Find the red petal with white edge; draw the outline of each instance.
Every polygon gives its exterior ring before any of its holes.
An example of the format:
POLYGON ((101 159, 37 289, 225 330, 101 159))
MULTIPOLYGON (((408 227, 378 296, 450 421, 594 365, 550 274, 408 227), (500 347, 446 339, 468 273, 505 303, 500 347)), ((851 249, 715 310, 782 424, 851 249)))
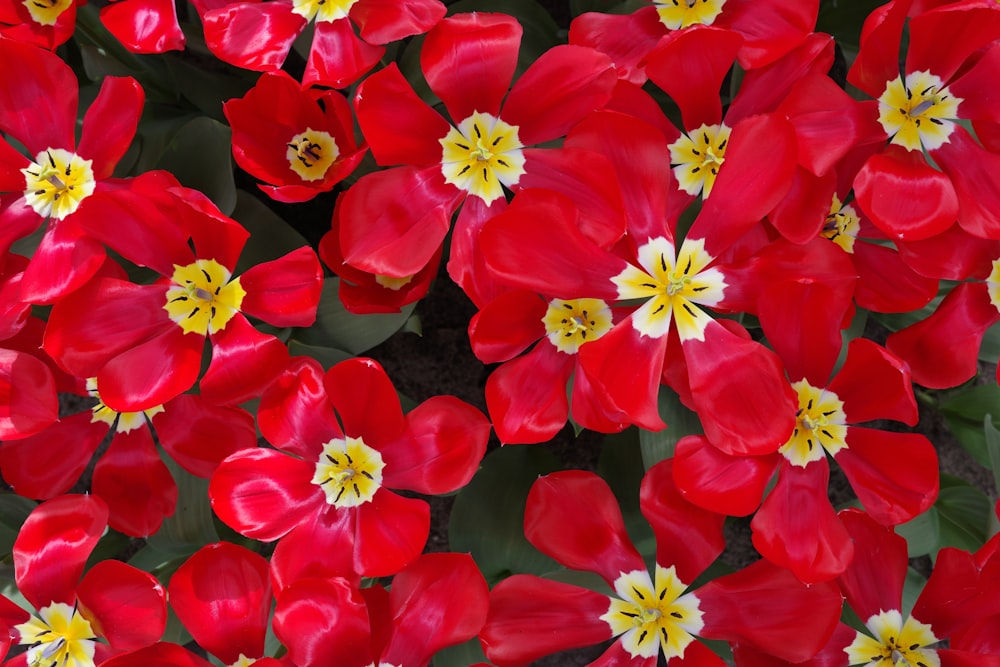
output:
POLYGON ((450 123, 418 97, 410 84, 400 72, 395 62, 391 64, 365 78, 359 85, 354 101, 358 123, 376 161, 381 166, 403 164, 422 165, 440 163, 443 154, 439 141, 449 133, 450 123))
POLYGON ((600 401, 608 418, 624 424, 634 424, 648 430, 659 431, 665 426, 659 414, 657 399, 667 343, 667 336, 653 338, 639 332, 633 325, 631 314, 598 340, 592 341, 581 347, 577 354, 580 370, 587 375, 587 380, 600 396, 600 401))
MULTIPOLYGON (((65 417, 33 436, 22 440, 5 439, 0 448, 0 467, 3 471, 3 479, 20 495, 28 498, 47 499, 66 492, 71 489, 83 473, 104 437, 108 434, 108 425, 102 422, 91 422, 91 412, 85 411, 78 414, 65 417), (67 442, 74 443, 73 456, 65 456, 67 442)), ((25 390, 19 390, 19 394, 24 395, 25 390)))
POLYGON ((545 328, 541 321, 547 311, 547 302, 535 292, 524 290, 512 290, 501 295, 484 306, 471 318, 469 326, 469 336, 472 350, 480 360, 487 364, 507 361, 522 353, 532 344, 545 335, 545 328))
POLYGON ((315 27, 311 50, 302 82, 304 86, 327 86, 335 88, 343 88, 353 83, 371 69, 385 53, 385 47, 371 45, 358 37, 349 19, 343 18, 333 21, 318 21, 314 23, 315 27))
POLYGON ((530 146, 562 137, 587 114, 601 108, 610 100, 617 78, 613 64, 607 56, 593 49, 572 45, 559 45, 545 52, 521 75, 513 86, 503 106, 502 114, 505 121, 519 128, 519 138, 523 145, 530 146))
POLYGON ((493 426, 502 444, 521 444, 546 442, 556 435, 566 424, 569 408, 565 389, 575 365, 574 357, 556 350, 546 339, 528 353, 505 363, 491 373, 486 383, 485 396, 493 426))
POLYGON ((264 642, 271 603, 271 589, 269 577, 268 561, 257 553, 231 543, 218 542, 201 548, 176 570, 169 580, 169 597, 171 606, 183 625, 187 628, 198 645, 228 665, 235 663, 241 654, 250 657, 258 657, 264 654, 264 642))
POLYGON ((542 552, 569 568, 597 573, 611 586, 621 574, 637 570, 646 570, 646 566, 627 534, 617 500, 606 482, 593 473, 573 470, 557 472, 540 477, 533 485, 528 495, 525 515, 524 534, 531 543, 542 552))
POLYGON ((502 667, 518 667, 559 651, 597 644, 612 638, 610 626, 600 618, 611 607, 608 596, 583 588, 530 575, 518 574, 505 579, 495 586, 490 595, 488 618, 479 636, 485 652, 491 662, 502 667))
POLYGON ((14 137, 24 145, 32 160, 37 153, 50 148, 73 150, 76 144, 75 133, 78 99, 78 82, 71 69, 55 53, 10 39, 0 40, 0 67, 5 73, 0 84, 0 129, 14 137))
POLYGON ((974 235, 994 239, 1000 238, 1000 189, 992 176, 1000 169, 1000 155, 986 150, 975 141, 965 128, 957 126, 946 143, 932 153, 932 158, 950 178, 958 197, 959 205, 958 221, 962 228, 974 235))
POLYGON ((202 16, 206 45, 215 56, 235 66, 256 71, 269 71, 279 69, 287 56, 293 42, 308 24, 303 17, 292 12, 292 6, 284 3, 254 2, 241 2, 227 5, 222 8, 208 11, 202 16))
POLYGON ((921 434, 883 431, 851 426, 847 435, 848 448, 841 450, 835 457, 851 484, 863 506, 874 519, 886 525, 895 525, 909 520, 928 509, 936 500, 939 488, 938 459, 933 445, 921 434))
POLYGON ((685 129, 692 130, 703 124, 712 125, 722 122, 722 105, 719 94, 724 79, 731 68, 743 41, 739 34, 730 30, 695 24, 690 30, 672 31, 660 41, 650 54, 646 63, 646 72, 650 80, 670 96, 680 109, 685 129))
MULTIPOLYGON (((73 220, 58 221, 50 219, 43 237, 34 253, 21 281, 20 297, 23 301, 38 304, 51 304, 82 286, 99 271, 107 256, 102 245, 84 234, 73 220)), ((82 206, 77 216, 85 210, 82 206)))
POLYGON ((849 535, 837 517, 827 495, 829 466, 825 459, 810 464, 802 468, 783 461, 779 473, 778 480, 751 522, 753 545, 762 556, 777 565, 788 568, 804 583, 813 583, 827 581, 841 574, 849 564, 854 554, 854 547, 849 535))
POLYGON ((209 495, 213 510, 222 521, 242 534, 263 541, 272 541, 281 537, 324 507, 325 499, 321 489, 311 483, 315 467, 315 462, 298 459, 275 450, 256 448, 236 453, 223 461, 212 476, 209 487, 209 495))
POLYGON ((438 495, 453 492, 468 483, 478 468, 484 455, 491 428, 488 420, 478 409, 453 396, 433 396, 422 403, 405 416, 406 432, 402 437, 380 448, 386 463, 384 474, 384 486, 396 489, 403 489, 431 495, 438 495))
POLYGON ((241 306, 242 312, 278 327, 308 327, 314 323, 322 289, 323 272, 315 252, 310 247, 303 247, 289 253, 278 259, 254 266, 240 276, 240 283, 247 293, 241 306))
POLYGON ((985 283, 971 282, 960 284, 953 288, 930 317, 890 335, 886 344, 889 351, 903 359, 910 367, 913 381, 930 388, 947 388, 956 386, 975 376, 978 371, 978 353, 985 331, 1000 319, 1000 312, 991 304, 985 283))
POLYGON ((795 394, 784 375, 781 363, 776 354, 754 341, 736 334, 713 321, 704 330, 705 341, 690 339, 681 343, 688 366, 688 376, 694 408, 701 418, 706 437, 723 452, 732 455, 761 455, 773 453, 788 440, 794 427, 797 404, 795 394))
POLYGON ((838 515, 855 544, 855 558, 838 580, 847 603, 860 619, 866 620, 878 612, 901 608, 904 583, 906 578, 908 557, 906 540, 894 533, 892 529, 879 524, 862 511, 853 508, 842 510, 838 515))
POLYGON ((840 618, 842 603, 841 594, 835 582, 803 584, 787 570, 764 561, 759 561, 736 572, 716 579, 696 590, 705 623, 701 633, 703 637, 748 643, 766 652, 789 662, 800 662, 813 657, 822 649, 836 629, 840 618))
POLYGON ((276 596, 298 580, 314 577, 328 580, 340 577, 350 580, 356 585, 360 585, 360 576, 355 572, 354 550, 357 513, 350 511, 343 511, 327 505, 322 509, 296 526, 279 541, 270 559, 270 572, 276 596))
POLYGON ((663 567, 675 566, 678 577, 686 584, 691 584, 722 552, 725 546, 723 527, 725 516, 696 506, 687 501, 674 483, 673 464, 672 459, 666 459, 652 466, 643 477, 640 489, 640 507, 643 515, 652 527, 656 538, 657 548, 656 562, 663 567))
POLYGON ((252 415, 241 408, 214 405, 204 400, 199 395, 182 394, 167 404, 165 411, 154 416, 153 423, 159 443, 170 456, 174 460, 190 473, 203 478, 209 478, 221 461, 237 451, 257 446, 257 434, 252 415))
MULTIPOLYGON (((47 365, 32 355, 8 349, 0 349, 0 438, 9 446, 11 441, 29 437, 49 427, 58 418, 58 404, 54 379, 47 365)), ((56 461, 75 457, 56 457, 56 461)))
MULTIPOLYGON (((919 309, 927 305, 938 293, 938 280, 920 275, 904 263, 899 253, 890 248, 870 243, 857 243, 854 247, 854 262, 858 275, 855 291, 855 299, 859 307, 879 312, 906 312, 919 309)), ((929 239, 926 243, 939 244, 937 239, 929 239)))
POLYGON ((158 530, 164 518, 174 513, 178 495, 176 484, 157 451, 148 428, 144 427, 132 431, 116 433, 108 449, 100 458, 95 467, 92 485, 93 492, 107 502, 110 513, 108 523, 114 529, 133 537, 147 537, 158 530))
MULTIPOLYGON (((77 152, 84 158, 93 160, 92 168, 95 179, 99 181, 111 177, 115 167, 131 143, 144 105, 145 95, 141 85, 130 77, 104 77, 97 97, 88 109, 83 121, 83 128, 77 152)), ((123 6, 134 7, 134 3, 144 0, 130 0, 106 7, 102 12, 123 6)), ((174 10, 171 2, 170 11, 174 10)))
POLYGON ((716 258, 753 227, 779 203, 790 189, 795 173, 797 158, 797 144, 793 125, 785 117, 775 114, 750 117, 737 123, 733 129, 725 156, 725 164, 720 170, 709 197, 704 200, 702 208, 686 238, 693 239, 704 238, 706 251, 716 258))
POLYGON ((23 523, 14 543, 12 553, 17 588, 37 610, 55 602, 74 604, 76 587, 83 572, 86 561, 107 527, 108 508, 104 501, 94 495, 63 495, 38 505, 23 523))
POLYGON ((334 665, 345 667, 363 667, 372 663, 369 621, 364 599, 356 588, 343 579, 304 579, 295 583, 278 596, 273 625, 276 636, 288 650, 288 656, 294 664, 307 666, 334 665))
POLYGON ((445 182, 440 167, 435 165, 427 168, 399 167, 365 175, 344 193, 342 199, 340 239, 345 261, 359 269, 392 277, 408 277, 417 273, 430 262, 441 245, 451 225, 452 215, 467 193, 445 182))
POLYGON ((228 324, 225 329, 211 336, 212 344, 212 360, 199 384, 201 395, 216 404, 235 405, 260 395, 264 390, 288 364, 290 359, 287 347, 282 341, 271 335, 260 332, 251 325, 242 314, 237 314, 228 324))
POLYGON ((857 203, 874 224, 892 239, 911 241, 925 239, 945 231, 958 217, 960 208, 955 188, 947 175, 929 166, 919 151, 911 152, 897 146, 889 146, 885 151, 869 158, 855 177, 854 186, 857 203))
POLYGON ((480 243, 480 232, 484 224, 507 208, 507 200, 501 197, 488 206, 478 197, 467 197, 459 212, 452 232, 449 259, 447 266, 448 274, 452 279, 479 308, 508 289, 503 285, 486 269, 480 243))
POLYGON ((514 17, 501 14, 475 12, 460 14, 443 19, 427 33, 421 52, 421 66, 429 87, 444 103, 454 123, 459 123, 476 111, 498 116, 502 99, 507 93, 516 67, 522 32, 521 26, 514 17))
POLYGON ((373 44, 386 44, 406 37, 424 33, 434 26, 447 12, 445 5, 439 0, 364 0, 351 7, 350 18, 358 25, 362 39, 373 44))
POLYGON ((185 335, 178 325, 168 322, 165 329, 155 336, 113 358, 97 374, 97 380, 103 402, 111 409, 121 412, 141 411, 160 405, 188 390, 194 385, 200 370, 205 337, 198 335, 185 335))
POLYGON ((724 453, 702 436, 695 435, 682 438, 676 445, 674 460, 674 481, 684 498, 705 509, 731 516, 747 516, 759 507, 766 487, 772 477, 778 462, 776 453, 760 457, 732 456, 724 453))
POLYGON ((406 427, 398 394, 384 370, 376 361, 368 358, 354 358, 338 363, 328 371, 323 380, 326 391, 347 436, 363 438, 369 446, 379 449, 400 437, 406 427))
POLYGON ((87 617, 96 621, 95 627, 99 633, 113 648, 121 650, 138 649, 149 645, 160 638, 166 626, 167 612, 166 592, 161 584, 152 575, 120 561, 104 560, 91 567, 84 576, 77 591, 82 613, 87 617))
MULTIPOLYGON (((102 667, 212 667, 212 663, 175 644, 159 642, 134 651, 119 654, 101 662, 102 667)), ((255 662, 259 667, 277 667, 281 664, 270 658, 255 662)))
POLYGON ((483 576, 469 554, 432 553, 420 556, 394 577, 390 594, 390 604, 394 614, 391 636, 381 654, 381 663, 424 665, 442 648, 461 643, 475 636, 482 629, 487 617, 489 590, 483 576))
POLYGON ((100 18, 105 27, 132 53, 150 54, 184 49, 185 37, 179 25, 174 3, 170 0, 125 0, 102 8, 100 18))
POLYGON ((903 28, 913 0, 894 0, 874 10, 865 20, 862 30, 859 53, 848 74, 848 81, 874 98, 878 98, 885 90, 887 83, 900 75, 899 54, 903 28))
POLYGON ((990 3, 962 3, 956 6, 944 6, 912 17, 909 23, 909 44, 907 53, 905 71, 910 72, 925 70, 947 82, 976 51, 1000 38, 1000 15, 990 3), (942 44, 950 45, 945 49, 940 48, 942 44))
POLYGON ((566 196, 545 190, 533 189, 520 192, 505 211, 486 224, 481 232, 480 243, 488 268, 507 284, 540 293, 566 299, 583 298, 599 298, 610 301, 617 299, 618 290, 611 279, 627 266, 625 261, 598 247, 582 233, 577 225, 578 213, 575 203, 566 196))
POLYGON ((659 20, 655 7, 645 6, 630 14, 620 15, 592 12, 582 14, 574 19, 570 26, 569 43, 592 47, 610 56, 615 65, 619 78, 641 85, 647 80, 644 64, 645 58, 667 31, 659 20))
POLYGON ((808 660, 794 663, 778 659, 748 643, 738 642, 731 644, 735 661, 741 667, 843 667, 846 657, 844 648, 850 645, 856 636, 858 631, 847 625, 840 623, 823 648, 814 656, 808 660))
POLYGON ((1000 256, 1000 242, 971 235, 958 224, 953 224, 945 232, 921 241, 908 242, 898 241, 896 245, 903 261, 919 275, 937 279, 964 281, 971 277, 985 279, 992 272, 992 261, 1000 256))
POLYGON ((356 537, 354 547, 355 570, 360 574, 369 577, 391 576, 419 555, 426 545, 430 527, 430 511, 428 503, 421 499, 400 496, 385 488, 381 488, 370 501, 358 507, 356 511, 356 537))
POLYGON ((845 363, 827 387, 844 402, 844 411, 847 416, 847 422, 853 424, 879 419, 889 419, 902 422, 912 426, 918 421, 918 411, 912 388, 909 370, 904 362, 883 347, 867 339, 858 338, 851 341, 845 363))
POLYGON ((258 410, 258 425, 263 436, 274 446, 309 460, 319 457, 323 444, 343 435, 327 397, 323 381, 324 371, 318 362, 309 357, 296 357, 286 369, 271 383, 262 395, 258 410))

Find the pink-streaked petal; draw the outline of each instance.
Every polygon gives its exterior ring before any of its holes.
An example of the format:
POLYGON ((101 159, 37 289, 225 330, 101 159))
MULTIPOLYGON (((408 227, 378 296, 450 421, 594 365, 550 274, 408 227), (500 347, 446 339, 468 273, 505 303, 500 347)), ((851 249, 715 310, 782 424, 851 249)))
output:
POLYGON ((185 43, 185 36, 179 25, 175 5, 171 0, 126 0, 103 7, 99 16, 104 26, 132 53, 162 53, 175 50, 183 50, 185 43))
POLYGON ((13 441, 32 436, 51 426, 58 416, 58 406, 55 382, 47 365, 34 356, 14 350, 0 349, 0 439, 10 446, 13 441))
MULTIPOLYGON (((101 180, 111 177, 113 170, 131 143, 144 105, 145 95, 139 83, 130 77, 104 77, 97 97, 88 109, 84 118, 82 135, 77 151, 81 157, 93 160, 92 168, 95 180, 101 180)), ((128 0, 104 8, 110 10, 125 6, 134 7, 134 3, 146 0, 128 0)))
POLYGON ((55 53, 11 39, 2 39, 0 43, 0 66, 5 72, 0 89, 0 130, 11 135, 23 144, 31 156, 50 148, 58 148, 72 151, 75 145, 75 132, 78 98, 78 82, 71 69, 55 53))
POLYGON ((99 271, 106 257, 103 246, 85 235, 75 223, 68 220, 60 221, 50 220, 44 235, 21 279, 21 300, 37 304, 50 304, 79 288, 99 271))
POLYGON ((158 441, 171 458, 192 474, 207 479, 222 460, 239 450, 255 447, 257 443, 257 434, 252 415, 241 408, 211 404, 197 395, 183 394, 166 404, 165 411, 154 416, 153 423, 158 441))
POLYGON ((536 347, 526 354, 505 363, 493 371, 487 380, 485 391, 487 405, 494 428, 502 444, 518 444, 547 442, 565 426, 569 412, 566 387, 576 362, 570 355, 559 351, 546 340, 542 340, 536 347))
POLYGON ((169 595, 171 607, 198 645, 227 664, 234 664, 241 655, 258 657, 264 654, 264 641, 271 604, 271 590, 267 560, 249 549, 226 542, 219 542, 203 547, 182 564, 171 577, 169 583, 169 595))
POLYGON ((689 584, 705 570, 722 552, 725 546, 723 534, 724 515, 695 506, 685 499, 674 481, 673 459, 666 459, 649 468, 642 480, 640 491, 640 507, 643 515, 652 526, 656 539, 657 548, 656 563, 663 567, 675 566, 677 575, 682 581, 689 584))
POLYGON ((376 361, 366 358, 355 358, 341 362, 329 370, 323 380, 327 394, 339 417, 346 435, 365 439, 366 444, 378 449, 400 437, 404 430, 405 425, 399 397, 386 372, 376 361))
POLYGON ((697 505, 713 511, 732 516, 747 516, 759 507, 766 487, 772 477, 778 461, 775 454, 760 457, 732 456, 724 453, 700 435, 683 437, 677 442, 674 458, 674 480, 684 498, 697 505))
POLYGON ((353 83, 371 69, 385 53, 385 48, 369 44, 357 36, 351 23, 346 17, 333 21, 320 21, 314 23, 315 27, 311 49, 302 82, 304 86, 326 86, 336 88, 343 88, 353 83))
POLYGON ((287 56, 293 42, 307 25, 304 18, 292 12, 291 5, 284 3, 258 2, 242 2, 227 5, 219 9, 210 10, 202 16, 206 45, 216 57, 235 66, 256 71, 269 71, 279 69, 287 56))
POLYGON ((20 440, 5 439, 0 449, 0 464, 4 479, 18 495, 29 498, 47 499, 68 491, 79 479, 108 430, 107 425, 102 422, 92 422, 90 411, 65 417, 33 436, 20 440), (65 456, 66 442, 74 442, 73 456, 65 456))
POLYGON ((889 419, 903 422, 911 426, 916 424, 918 417, 917 405, 913 393, 909 370, 901 360, 886 349, 867 339, 857 338, 849 343, 847 359, 828 388, 843 401, 848 423, 860 423, 878 419, 889 419))
POLYGON ((102 636, 116 650, 128 650, 142 648, 158 640, 165 630, 167 619, 166 593, 162 585, 150 574, 118 560, 104 560, 93 565, 84 576, 77 591, 81 607, 85 616, 96 620, 102 636))
POLYGON ((611 638, 611 627, 599 617, 609 610, 609 599, 606 595, 568 584, 544 579, 532 575, 518 574, 501 581, 491 592, 488 618, 479 638, 490 661, 502 667, 529 664, 540 658, 559 651, 597 644, 611 638))
POLYGON ((524 532, 528 540, 539 550, 569 568, 597 573, 611 585, 621 574, 635 570, 647 570, 643 560, 632 544, 625 528, 618 502, 607 483, 595 474, 584 471, 569 470, 542 476, 533 484, 527 499, 524 532))
POLYGON ((327 506, 297 525, 279 541, 270 559, 271 580, 277 596, 297 580, 314 577, 328 580, 341 577, 360 585, 360 576, 355 572, 354 551, 357 513, 327 506))
POLYGON ((486 269, 480 243, 480 232, 484 224, 507 208, 507 200, 502 197, 487 205, 478 197, 467 197, 457 216, 451 238, 449 261, 447 265, 448 274, 451 278, 478 307, 487 303, 507 289, 486 269))
POLYGON ((788 568, 803 582, 816 583, 827 581, 841 574, 850 563, 854 553, 854 547, 849 535, 835 514, 828 497, 829 464, 824 459, 810 464, 803 468, 783 462, 776 485, 767 496, 751 523, 753 545, 762 556, 777 565, 788 568))
POLYGON ((247 537, 264 541, 272 541, 281 537, 322 508, 324 504, 324 496, 321 490, 310 482, 316 463, 298 459, 275 450, 256 448, 234 454, 221 463, 210 480, 209 495, 214 512, 225 523, 247 537))
POLYGON ((370 577, 389 576, 396 573, 421 553, 426 545, 430 527, 430 510, 426 500, 400 496, 383 487, 375 495, 371 501, 357 507, 356 530, 356 540, 354 546, 355 568, 359 574, 370 577))
POLYGON ((545 335, 544 326, 541 321, 547 310, 547 302, 535 292, 524 290, 512 290, 502 294, 481 308, 469 322, 469 337, 472 350, 481 361, 488 364, 507 361, 522 353, 525 349, 545 335))
POLYGON ((108 449, 100 458, 95 467, 92 484, 93 492, 107 502, 109 509, 109 526, 127 535, 138 537, 146 537, 155 533, 159 528, 164 518, 173 514, 177 503, 178 491, 174 480, 157 452, 150 430, 146 426, 127 432, 116 433, 108 449))
POLYGON ((272 445, 306 459, 317 458, 325 442, 343 435, 327 396, 323 381, 324 372, 320 364, 313 359, 305 357, 297 357, 269 386, 262 396, 258 411, 258 425, 262 434, 272 445))
POLYGON ((15 579, 19 591, 38 610, 53 602, 74 603, 76 586, 84 570, 85 562, 107 528, 108 508, 104 501, 94 495, 63 495, 38 505, 23 523, 13 546, 13 559, 15 579))
POLYGON ((446 6, 439 0, 365 0, 353 6, 350 12, 350 18, 358 25, 362 39, 372 44, 385 44, 411 36, 425 33, 437 23, 446 13, 446 6))
POLYGON ((644 62, 648 54, 666 33, 666 29, 659 21, 655 7, 645 6, 629 14, 621 15, 593 12, 584 13, 574 19, 570 26, 569 43, 592 47, 610 56, 615 65, 619 78, 641 85, 646 81, 644 62))
POLYGON ((322 268, 314 251, 308 247, 302 247, 275 260, 254 266, 240 276, 241 285, 247 293, 241 306, 242 312, 278 327, 307 327, 314 324, 322 287, 322 268))
POLYGON ((263 391, 289 363, 289 353, 286 345, 276 337, 259 331, 252 326, 243 315, 237 314, 222 331, 212 335, 212 360, 199 384, 201 394, 208 400, 218 404, 235 405, 260 395, 263 391))
POLYGON ((907 543, 902 537, 875 521, 868 515, 858 509, 847 509, 840 512, 839 516, 855 545, 855 557, 838 580, 848 605, 861 618, 867 619, 881 611, 900 609, 907 568, 907 543))
POLYGON ((287 588, 278 596, 273 625, 276 636, 288 650, 288 656, 295 665, 336 665, 344 667, 363 667, 372 663, 369 621, 364 599, 353 585, 340 578, 330 580, 304 579, 287 588))
POLYGON ((426 34, 421 53, 421 66, 428 84, 433 92, 443 101, 453 121, 457 124, 475 112, 498 115, 502 99, 507 93, 516 65, 522 30, 516 19, 509 15, 477 12, 460 14, 443 19, 426 34))

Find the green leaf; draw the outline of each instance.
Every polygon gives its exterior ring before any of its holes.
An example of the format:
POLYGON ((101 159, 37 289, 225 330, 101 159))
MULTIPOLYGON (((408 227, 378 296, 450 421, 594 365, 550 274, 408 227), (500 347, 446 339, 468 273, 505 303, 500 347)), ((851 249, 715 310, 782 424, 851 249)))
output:
POLYGON ((353 355, 359 355, 385 341, 405 324, 413 311, 415 304, 409 304, 398 313, 357 315, 349 312, 344 308, 337 294, 339 278, 327 278, 324 282, 322 295, 318 309, 316 323, 311 327, 294 331, 290 339, 313 346, 337 348, 353 355))
POLYGON ((12 493, 0 494, 0 554, 8 554, 12 552, 13 544, 24 522, 33 509, 37 506, 36 502, 12 493))
POLYGON ((289 353, 293 356, 306 356, 311 357, 316 360, 322 365, 324 369, 328 370, 338 363, 345 360, 352 358, 354 355, 335 348, 311 345, 295 340, 290 340, 288 344, 289 353))
POLYGON ((995 427, 991 414, 987 414, 984 418, 983 424, 984 428, 985 443, 988 456, 989 466, 993 473, 994 481, 994 491, 1000 494, 1000 431, 995 427))
POLYGON ((986 542, 986 531, 992 506, 985 494, 961 479, 947 474, 941 474, 941 491, 934 507, 938 513, 940 535, 938 549, 951 546, 974 552, 986 542))
POLYGON ((176 482, 178 489, 177 505, 173 515, 165 519, 160 529, 146 541, 149 546, 164 554, 178 556, 188 556, 207 544, 215 542, 219 539, 214 526, 212 512, 208 495, 209 480, 197 477, 187 472, 171 459, 166 459, 165 462, 176 482))
POLYGON ((445 648, 434 655, 432 663, 434 667, 465 667, 479 663, 488 663, 478 638, 475 637, 464 643, 445 648))
POLYGON ((690 410, 682 404, 676 392, 665 386, 661 386, 658 397, 658 408, 660 416, 667 425, 666 429, 656 432, 639 429, 639 436, 643 462, 647 470, 658 462, 673 456, 675 445, 682 437, 703 432, 700 420, 696 413, 690 410))
POLYGON ((221 63, 213 62, 211 68, 206 68, 204 63, 197 63, 191 59, 180 57, 172 53, 165 53, 161 57, 167 68, 172 74, 180 93, 203 113, 221 122, 226 121, 221 107, 225 101, 242 96, 252 87, 254 80, 235 68, 224 69, 221 63))
POLYGON ((159 158, 157 167, 171 171, 183 185, 200 191, 209 197, 224 214, 230 215, 236 206, 236 194, 231 155, 231 131, 228 126, 205 116, 198 116, 184 123, 172 138, 159 158))
POLYGON ((473 479, 455 498, 449 525, 449 540, 452 551, 471 553, 487 581, 491 584, 513 573, 527 573, 540 575, 560 567, 556 562, 537 551, 523 535, 523 520, 527 495, 537 477, 559 469, 559 463, 553 455, 542 447, 526 445, 501 447, 485 456, 482 466, 473 479))
POLYGON ((637 429, 628 429, 621 433, 605 436, 597 465, 597 474, 607 481, 618 500, 629 535, 633 543, 644 558, 655 557, 656 545, 652 529, 641 513, 639 501, 639 490, 645 469, 637 429))
POLYGON ((989 414, 998 412, 998 405, 1000 405, 1000 387, 994 383, 983 385, 965 387, 952 394, 940 404, 940 409, 951 432, 966 451, 983 467, 992 467, 987 447, 986 436, 983 427, 984 421, 989 414))
POLYGON ((904 618, 908 616, 912 608, 923 589, 928 579, 911 567, 908 567, 904 583, 902 599, 902 611, 904 618))
POLYGON ((936 553, 938 548, 939 536, 938 514, 935 508, 931 508, 909 521, 896 526, 896 532, 907 540, 909 558, 917 557, 936 553))

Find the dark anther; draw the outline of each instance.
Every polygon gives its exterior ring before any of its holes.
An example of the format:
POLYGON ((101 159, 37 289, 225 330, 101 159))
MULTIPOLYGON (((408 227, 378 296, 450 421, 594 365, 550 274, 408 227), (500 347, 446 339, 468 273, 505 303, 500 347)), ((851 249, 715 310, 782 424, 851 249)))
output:
POLYGON ((675 611, 670 613, 671 616, 675 618, 682 619, 683 619, 683 615, 680 613, 675 611))
POLYGON ((632 585, 632 589, 635 593, 640 599, 645 600, 645 596, 642 593, 637 587, 633 586, 632 585))
POLYGON ((661 590, 658 596, 658 599, 662 601, 665 598, 667 591, 666 587, 662 590, 661 590))
POLYGON ((813 406, 813 400, 814 399, 810 398, 807 404, 807 409, 811 410, 813 406))
POLYGON ((710 140, 709 136, 707 132, 703 132, 703 140, 706 145, 710 145, 710 140))
POLYGON ((209 273, 205 270, 201 269, 202 272, 205 277, 207 282, 211 283, 211 277, 209 273))
POLYGON ((473 124, 473 128, 476 134, 477 138, 482 138, 481 132, 479 129, 477 124, 473 124))
POLYGON ((658 285, 651 283, 642 283, 641 286, 653 289, 655 289, 659 287, 658 285))
POLYGON ((505 161, 503 159, 497 158, 497 163, 504 167, 510 167, 510 165, 505 161))
POLYGON ((701 166, 697 166, 693 168, 692 167, 691 173, 697 173, 701 170, 701 166))
POLYGON ((696 318, 697 316, 695 312, 692 309, 687 303, 682 303, 682 307, 688 312, 690 316, 696 318))
POLYGON ((832 439, 833 437, 831 433, 827 430, 822 428, 821 433, 832 439))
POLYGON ((644 640, 648 634, 648 630, 643 630, 639 637, 638 642, 639 643, 641 644, 644 640))
POLYGON ((728 141, 728 139, 724 139, 719 145, 718 148, 719 150, 723 150, 725 147, 728 141))
POLYGON ((347 460, 349 465, 353 465, 353 460, 351 456, 345 452, 344 455, 347 460))
POLYGON ((488 182, 489 178, 488 175, 488 171, 486 167, 483 167, 482 171, 483 179, 484 181, 488 182))
POLYGON ((344 492, 344 488, 342 486, 334 500, 335 502, 339 501, 342 496, 344 492))
POLYGON ((201 307, 195 307, 189 314, 186 319, 189 319, 199 312, 200 308, 201 307))
POLYGON ((665 255, 661 252, 660 257, 661 270, 666 271, 667 269, 667 264, 665 260, 665 255))
POLYGON ((502 141, 503 137, 503 135, 499 136, 492 142, 491 146, 495 147, 496 146, 502 141))
POLYGON ((339 466, 340 465, 339 460, 328 454, 324 456, 332 463, 339 466))
POLYGON ((652 315, 656 315, 661 312, 664 308, 664 304, 660 304, 653 312, 652 315))
POLYGON ((372 475, 366 471, 361 471, 361 474, 371 480, 374 481, 374 479, 372 475))
POLYGON ((456 142, 456 146, 464 150, 470 150, 470 147, 467 145, 462 143, 456 142))
POLYGON ((50 164, 52 168, 56 168, 56 164, 53 157, 52 156, 50 151, 46 151, 50 164))
POLYGON ((459 175, 462 175, 470 169, 472 167, 469 165, 465 165, 459 173, 459 175))
POLYGON ((357 483, 353 483, 352 486, 356 496, 360 499, 360 491, 358 486, 357 483))

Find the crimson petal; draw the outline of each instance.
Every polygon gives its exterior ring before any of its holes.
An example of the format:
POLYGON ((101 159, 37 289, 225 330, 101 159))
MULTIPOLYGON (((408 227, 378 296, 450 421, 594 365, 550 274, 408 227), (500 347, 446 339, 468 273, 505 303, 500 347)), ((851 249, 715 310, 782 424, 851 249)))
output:
POLYGON ((293 42, 306 26, 304 17, 292 12, 292 6, 285 3, 259 2, 238 2, 205 12, 202 16, 206 45, 215 56, 226 62, 239 67, 256 71, 267 71, 279 69, 283 63, 293 42))
POLYGON ((82 613, 95 620, 100 633, 113 648, 120 650, 138 649, 149 645, 159 639, 165 630, 167 619, 166 593, 162 585, 150 574, 118 560, 104 560, 93 565, 84 576, 77 591, 82 613))
MULTIPOLYGON (((58 416, 58 407, 55 382, 47 365, 32 355, 13 350, 0 349, 0 440, 7 441, 4 446, 10 446, 12 441, 28 437, 40 432, 53 424, 58 416)), ((54 460, 64 460, 61 456, 54 460)))
POLYGON ((364 599, 357 590, 345 580, 340 578, 331 580, 304 579, 287 588, 278 596, 273 625, 276 636, 288 650, 288 656, 294 664, 311 666, 334 665, 341 667, 363 667, 372 663, 369 620, 364 599))
POLYGON ((272 445, 306 459, 318 459, 323 444, 343 435, 327 396, 323 381, 324 372, 320 364, 313 359, 305 357, 297 357, 268 387, 262 396, 258 411, 258 425, 262 434, 272 445))
POLYGON ((343 88, 353 83, 372 68, 385 53, 385 47, 370 45, 356 35, 353 27, 347 17, 331 21, 315 21, 315 29, 311 48, 302 82, 304 86, 327 86, 335 88, 343 88))
POLYGON ((238 314, 230 320, 225 329, 211 336, 212 344, 212 358, 209 366, 199 384, 201 393, 206 399, 218 404, 235 405, 258 396, 289 363, 289 353, 286 345, 276 337, 259 331, 252 326, 242 314, 238 314))
POLYGON ((425 547, 430 529, 430 507, 423 499, 403 497, 383 487, 375 495, 371 501, 358 507, 356 523, 356 538, 354 549, 356 570, 364 576, 388 576, 394 574, 419 555, 425 547))

